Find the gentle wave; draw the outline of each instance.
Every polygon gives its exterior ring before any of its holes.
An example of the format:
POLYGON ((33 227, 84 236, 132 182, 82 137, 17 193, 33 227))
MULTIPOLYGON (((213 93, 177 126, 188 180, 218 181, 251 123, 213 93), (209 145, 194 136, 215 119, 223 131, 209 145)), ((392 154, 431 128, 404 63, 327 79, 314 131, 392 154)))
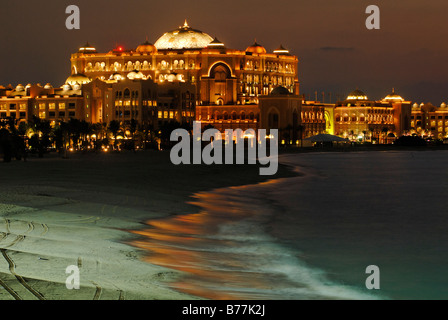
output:
MULTIPOLYGON (((270 299, 274 300, 319 299, 378 299, 378 296, 371 295, 356 288, 329 281, 324 271, 310 266, 300 259, 301 253, 295 248, 288 247, 280 243, 268 233, 269 221, 274 218, 278 207, 264 195, 279 189, 280 184, 289 184, 292 179, 281 179, 254 186, 233 187, 197 194, 194 204, 200 208, 200 212, 196 214, 181 215, 166 219, 148 222, 151 228, 136 233, 146 236, 146 240, 140 240, 134 244, 149 251, 147 260, 152 263, 183 271, 185 276, 170 285, 178 290, 210 299, 270 299)), ((296 182, 301 181, 294 177, 296 182)))

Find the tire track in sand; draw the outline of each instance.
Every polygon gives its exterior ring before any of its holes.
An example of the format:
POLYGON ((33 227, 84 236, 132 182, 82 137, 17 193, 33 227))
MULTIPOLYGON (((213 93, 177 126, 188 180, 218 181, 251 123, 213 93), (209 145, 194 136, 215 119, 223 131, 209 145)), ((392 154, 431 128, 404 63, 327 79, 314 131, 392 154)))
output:
POLYGON ((46 235, 47 232, 48 234, 49 228, 46 224, 41 224, 43 229, 45 230, 41 233, 41 237, 42 236, 46 235))
POLYGON ((8 233, 0 232, 0 242, 4 240, 9 234, 8 233))
POLYGON ((4 282, 0 279, 0 286, 2 286, 10 295, 14 297, 15 300, 24 300, 19 296, 20 295, 16 292, 11 288, 4 282))
POLYGON ((22 276, 18 275, 15 271, 15 264, 13 260, 8 256, 7 251, 6 249, 0 249, 1 252, 3 256, 9 265, 9 269, 12 275, 17 279, 19 283, 40 300, 46 300, 42 294, 34 289, 26 282, 22 276))
POLYGON ((96 288, 96 290, 93 300, 99 300, 102 292, 102 288, 99 285, 92 281, 93 285, 94 284, 96 288))
POLYGON ((6 231, 8 234, 11 233, 10 228, 10 222, 9 220, 5 218, 4 220, 5 222, 6 227, 6 231))
POLYGON ((8 245, 2 248, 2 250, 5 249, 9 248, 24 240, 26 236, 24 235, 17 235, 15 239, 8 245))

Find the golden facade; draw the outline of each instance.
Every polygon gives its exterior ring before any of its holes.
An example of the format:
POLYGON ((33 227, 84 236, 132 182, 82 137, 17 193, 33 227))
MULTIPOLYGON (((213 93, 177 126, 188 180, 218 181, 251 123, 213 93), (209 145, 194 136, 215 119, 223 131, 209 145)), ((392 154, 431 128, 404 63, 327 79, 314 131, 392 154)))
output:
POLYGON ((97 78, 107 82, 124 79, 152 79, 155 83, 186 82, 196 85, 196 111, 204 125, 211 125, 219 127, 226 127, 227 122, 242 124, 249 124, 253 128, 257 128, 258 108, 258 95, 269 94, 275 87, 282 86, 295 94, 299 94, 299 84, 297 72, 298 59, 282 46, 270 53, 258 43, 254 43, 245 50, 228 49, 225 44, 201 31, 192 28, 186 23, 182 26, 163 35, 153 45, 147 41, 134 49, 126 49, 120 46, 106 53, 100 53, 88 43, 71 56, 72 77, 79 77, 81 81, 97 78))
POLYGON ((274 128, 282 130, 287 141, 294 143, 297 138, 304 138, 324 132, 354 139, 379 136, 383 133, 399 136, 408 132, 431 132, 435 136, 446 136, 448 131, 448 113, 443 106, 439 108, 413 107, 411 120, 411 104, 393 92, 380 101, 372 101, 359 89, 351 93, 346 100, 334 104, 306 101, 299 93, 298 59, 282 46, 270 53, 261 45, 256 42, 244 50, 229 49, 224 43, 199 30, 191 28, 186 21, 184 25, 164 34, 152 45, 148 40, 133 50, 119 46, 106 53, 99 53, 96 48, 87 43, 71 56, 71 74, 61 88, 53 88, 50 84, 0 87, 0 118, 12 117, 20 121, 28 121, 34 116, 56 123, 74 118, 92 123, 109 123, 112 119, 128 125, 133 119, 142 125, 150 125, 157 128, 168 122, 191 123, 195 120, 201 121, 203 127, 213 126, 221 131, 228 129, 243 129, 274 128))
POLYGON ((334 120, 335 134, 355 140, 363 140, 375 138, 384 140, 381 142, 386 142, 386 136, 400 136, 409 131, 410 127, 411 109, 411 103, 393 92, 380 101, 371 101, 361 90, 356 90, 349 94, 345 101, 341 101, 335 104, 334 115, 334 120))
POLYGON ((423 104, 425 103, 417 104, 416 102, 412 107, 412 113, 410 127, 411 125, 411 133, 415 133, 422 136, 427 137, 431 136, 437 139, 444 139, 448 137, 448 108, 446 103, 442 103, 438 108, 430 103, 423 104))

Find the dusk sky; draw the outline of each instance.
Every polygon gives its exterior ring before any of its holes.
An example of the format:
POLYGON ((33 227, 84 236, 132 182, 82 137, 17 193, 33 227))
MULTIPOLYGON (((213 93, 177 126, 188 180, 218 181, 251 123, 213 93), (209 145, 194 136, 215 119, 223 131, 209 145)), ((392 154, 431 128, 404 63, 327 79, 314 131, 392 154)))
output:
POLYGON ((169 1, 129 0, 125 1, 109 0, 55 0, 33 1, 2 1, 0 13, 0 22, 2 38, 2 49, 0 53, 0 84, 52 83, 54 87, 62 85, 70 74, 70 54, 76 52, 87 40, 101 52, 107 52, 118 44, 128 48, 135 48, 147 38, 153 43, 166 32, 177 28, 187 19, 190 26, 217 37, 229 48, 244 49, 253 43, 255 39, 270 52, 282 44, 299 58, 299 79, 301 83, 301 92, 313 98, 315 90, 319 92, 319 100, 322 100, 322 92, 332 93, 333 101, 339 95, 345 95, 357 88, 364 91, 371 99, 379 99, 390 93, 393 88, 407 100, 437 104, 448 100, 448 30, 446 23, 448 4, 446 0, 423 1, 419 0, 369 1, 357 0, 276 0, 228 0, 224 1, 208 0, 173 0, 169 1), (65 26, 65 8, 73 3, 81 8, 81 30, 68 31, 65 26), (372 4, 378 5, 381 11, 381 30, 369 30, 365 27, 366 7, 372 4))

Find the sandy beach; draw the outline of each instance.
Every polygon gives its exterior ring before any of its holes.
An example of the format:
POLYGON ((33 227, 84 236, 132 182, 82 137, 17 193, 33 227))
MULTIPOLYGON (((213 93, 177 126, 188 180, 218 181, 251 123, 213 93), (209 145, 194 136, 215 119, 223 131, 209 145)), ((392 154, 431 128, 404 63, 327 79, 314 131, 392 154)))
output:
MULTIPOLYGON (((167 152, 140 152, 115 154, 71 154, 69 159, 62 159, 53 154, 41 159, 31 157, 25 162, 0 163, 1 178, 0 183, 0 299, 49 300, 137 300, 201 299, 195 296, 170 289, 165 283, 175 281, 183 272, 149 263, 144 259, 146 252, 130 244, 141 237, 134 232, 144 228, 146 221, 197 212, 197 207, 189 203, 193 194, 221 187, 259 183, 267 178, 258 176, 258 166, 172 166, 167 152), (71 265, 79 266, 81 290, 68 290, 65 284, 67 276, 65 269, 71 265)), ((281 166, 278 177, 291 175, 289 170, 281 166)))

